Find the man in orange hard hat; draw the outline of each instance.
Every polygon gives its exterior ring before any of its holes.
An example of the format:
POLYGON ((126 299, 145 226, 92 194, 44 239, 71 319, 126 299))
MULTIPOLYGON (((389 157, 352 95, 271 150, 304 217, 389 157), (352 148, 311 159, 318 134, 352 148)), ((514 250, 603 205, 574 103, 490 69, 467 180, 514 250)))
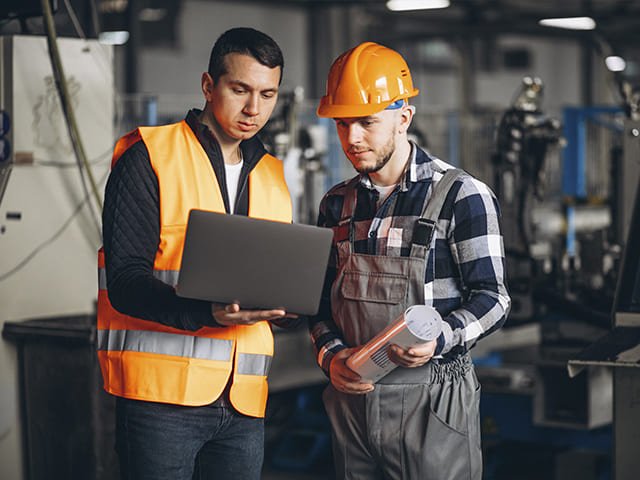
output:
POLYGON ((363 479, 480 480, 482 469, 479 416, 480 388, 468 351, 481 338, 502 327, 511 304, 504 282, 504 252, 496 198, 485 184, 428 153, 409 141, 406 135, 416 109, 407 100, 417 95, 407 63, 398 52, 368 41, 342 54, 332 65, 327 82, 327 90, 318 107, 317 115, 334 119, 343 150, 359 175, 332 188, 321 201, 318 224, 334 230, 334 243, 319 313, 309 321, 319 363, 331 380, 322 397, 333 428, 333 447, 337 479, 363 479), (385 352, 398 367, 373 385, 347 366, 346 361, 360 347, 414 305, 432 305, 442 317, 438 338, 406 349, 392 343, 385 352))

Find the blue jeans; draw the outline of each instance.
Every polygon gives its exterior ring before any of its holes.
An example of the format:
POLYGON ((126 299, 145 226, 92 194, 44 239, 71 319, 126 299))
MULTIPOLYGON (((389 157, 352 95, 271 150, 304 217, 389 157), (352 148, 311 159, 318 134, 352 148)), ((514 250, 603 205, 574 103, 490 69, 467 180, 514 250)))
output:
POLYGON ((122 480, 210 480, 259 480, 264 456, 264 419, 244 416, 236 412, 230 407, 211 406, 189 407, 133 400, 118 397, 116 404, 116 449, 120 462, 122 480))

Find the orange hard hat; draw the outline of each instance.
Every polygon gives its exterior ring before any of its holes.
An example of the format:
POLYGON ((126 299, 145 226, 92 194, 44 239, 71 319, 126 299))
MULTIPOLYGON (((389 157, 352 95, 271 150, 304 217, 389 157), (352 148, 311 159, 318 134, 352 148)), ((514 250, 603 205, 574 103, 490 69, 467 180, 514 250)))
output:
POLYGON ((320 117, 337 118, 366 116, 378 113, 399 100, 417 96, 419 91, 413 87, 411 75, 406 62, 399 53, 391 49, 372 42, 365 42, 345 52, 335 60, 331 67, 327 82, 326 95, 322 97, 316 114, 320 117))

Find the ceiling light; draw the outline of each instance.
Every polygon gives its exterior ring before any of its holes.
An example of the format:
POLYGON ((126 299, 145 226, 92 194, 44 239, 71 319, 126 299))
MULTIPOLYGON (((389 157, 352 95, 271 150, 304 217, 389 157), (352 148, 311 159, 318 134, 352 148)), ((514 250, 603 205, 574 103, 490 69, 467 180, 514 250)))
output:
POLYGON ((433 9, 447 8, 450 4, 450 0, 390 0, 385 4, 389 10, 398 11, 433 9))
POLYGON ((605 58, 605 63, 608 69, 612 72, 620 72, 626 69, 626 62, 622 57, 618 56, 609 56, 605 58))
POLYGON ((107 45, 123 45, 128 41, 129 37, 129 31, 102 31, 98 37, 99 43, 107 45))
POLYGON ((563 18, 548 18, 540 20, 539 24, 543 26, 576 30, 591 30, 595 29, 596 23, 591 17, 567 17, 563 18))

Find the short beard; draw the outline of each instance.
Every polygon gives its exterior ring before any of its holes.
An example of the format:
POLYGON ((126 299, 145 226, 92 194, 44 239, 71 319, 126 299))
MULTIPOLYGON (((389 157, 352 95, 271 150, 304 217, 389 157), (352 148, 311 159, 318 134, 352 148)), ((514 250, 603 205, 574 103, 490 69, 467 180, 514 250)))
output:
POLYGON ((361 174, 368 174, 377 172, 383 168, 390 160, 392 156, 395 151, 395 140, 392 136, 387 143, 382 149, 380 154, 377 159, 376 163, 372 166, 368 167, 364 166, 360 168, 356 168, 356 171, 361 174))

